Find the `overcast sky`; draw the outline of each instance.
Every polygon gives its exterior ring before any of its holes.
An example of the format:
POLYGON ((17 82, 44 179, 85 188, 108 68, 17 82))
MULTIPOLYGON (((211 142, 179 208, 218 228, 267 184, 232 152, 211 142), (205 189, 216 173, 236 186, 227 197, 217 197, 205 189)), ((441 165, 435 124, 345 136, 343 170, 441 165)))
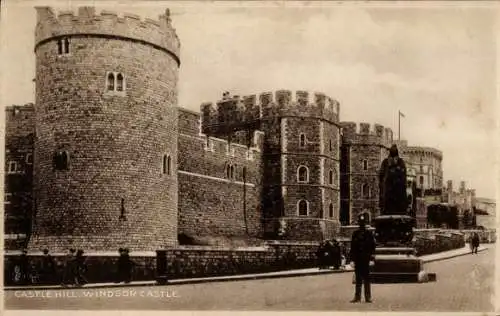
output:
MULTIPOLYGON (((495 11, 485 5, 474 7, 465 3, 426 6, 422 3, 397 7, 386 5, 357 6, 316 3, 305 6, 298 3, 222 3, 214 4, 159 2, 142 7, 99 1, 85 2, 103 9, 134 13, 156 19, 168 6, 171 10, 173 23, 181 40, 181 60, 179 88, 179 105, 198 111, 201 102, 218 100, 224 90, 241 95, 281 89, 323 91, 341 103, 341 120, 384 124, 392 128, 396 138, 398 109, 407 116, 402 121, 401 135, 412 145, 435 147, 443 151, 444 180, 467 181, 469 187, 476 188, 478 196, 494 198, 496 193, 495 146, 497 110, 495 106, 496 58, 495 11)), ((34 61, 33 46, 36 15, 31 2, 11 1, 2 10, 2 58, 4 62, 1 101, 2 105, 21 104, 34 101, 34 61)), ((77 9, 77 1, 47 2, 58 10, 77 9)))

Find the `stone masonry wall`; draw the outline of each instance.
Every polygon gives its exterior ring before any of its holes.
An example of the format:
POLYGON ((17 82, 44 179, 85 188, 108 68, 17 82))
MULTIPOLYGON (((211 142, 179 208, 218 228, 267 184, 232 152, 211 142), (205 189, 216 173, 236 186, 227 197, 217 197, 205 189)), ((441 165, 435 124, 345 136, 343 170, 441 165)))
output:
POLYGON ((200 135, 199 122, 199 115, 181 109, 179 112, 180 132, 178 140, 179 177, 179 216, 178 233, 194 238, 213 237, 249 237, 253 238, 261 236, 261 189, 262 173, 260 148, 250 148, 237 144, 231 144, 224 140, 200 135))
MULTIPOLYGON (((55 247, 51 242, 58 240, 57 247, 72 247, 97 250, 114 249, 125 243, 133 250, 152 250, 177 245, 177 96, 178 62, 170 53, 144 42, 138 42, 86 33, 85 28, 95 20, 89 19, 83 24, 76 20, 72 30, 76 35, 70 36, 69 54, 58 55, 57 38, 46 38, 36 44, 36 119, 37 139, 35 143, 35 192, 37 211, 34 235, 30 241, 30 248, 55 247), (108 91, 106 81, 108 72, 123 73, 125 91, 108 91), (53 158, 56 151, 67 151, 69 158, 69 170, 54 170, 53 158), (164 154, 172 157, 170 174, 161 172, 164 154)), ((37 27, 42 28, 46 22, 42 16, 37 27)))
POLYGON ((18 249, 25 246, 26 238, 31 232, 33 201, 32 183, 33 179, 33 168, 34 134, 35 130, 34 119, 34 108, 33 103, 21 106, 10 106, 6 108, 5 135, 5 151, 4 204, 4 227, 5 249, 18 249))
MULTIPOLYGON (((267 272, 306 268, 311 268, 317 266, 316 252, 318 243, 289 243, 283 244, 279 243, 257 248, 241 249, 214 248, 202 247, 186 247, 167 250, 167 271, 169 279, 191 278, 267 272)), ((90 254, 86 256, 87 272, 85 276, 90 283, 105 282, 114 282, 117 273, 116 264, 118 257, 113 255, 90 254)), ((135 255, 131 252, 131 259, 135 264, 132 281, 147 280, 154 280, 156 276, 156 257, 154 253, 150 255, 135 255)), ((19 255, 6 255, 4 259, 5 269, 4 268, 5 285, 15 285, 14 278, 14 268, 19 259, 19 255)), ((64 253, 58 253, 53 256, 58 265, 56 279, 58 284, 62 273, 64 258, 64 253)), ((40 261, 40 253, 27 256, 36 268, 40 261)))

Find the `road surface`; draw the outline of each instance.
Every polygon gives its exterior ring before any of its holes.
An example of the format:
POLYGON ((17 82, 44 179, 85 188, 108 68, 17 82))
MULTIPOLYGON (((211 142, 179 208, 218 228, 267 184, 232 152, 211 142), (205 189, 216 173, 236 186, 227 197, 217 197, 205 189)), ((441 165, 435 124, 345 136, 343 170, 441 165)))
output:
POLYGON ((347 273, 273 279, 162 286, 114 288, 106 289, 75 289, 43 291, 37 294, 50 297, 27 297, 35 294, 24 291, 5 291, 5 309, 76 309, 97 310, 101 309, 154 310, 269 310, 364 311, 472 311, 493 312, 494 247, 491 248, 476 255, 468 255, 446 260, 425 264, 425 270, 437 273, 437 282, 422 284, 372 284, 373 303, 349 303, 353 296, 352 273, 347 273))

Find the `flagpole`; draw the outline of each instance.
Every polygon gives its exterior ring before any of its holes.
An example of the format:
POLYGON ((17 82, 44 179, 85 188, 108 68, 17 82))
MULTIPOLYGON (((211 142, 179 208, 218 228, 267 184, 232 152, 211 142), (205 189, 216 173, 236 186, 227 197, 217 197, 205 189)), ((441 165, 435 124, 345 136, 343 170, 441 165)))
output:
POLYGON ((401 113, 398 109, 398 141, 400 141, 400 123, 401 113))

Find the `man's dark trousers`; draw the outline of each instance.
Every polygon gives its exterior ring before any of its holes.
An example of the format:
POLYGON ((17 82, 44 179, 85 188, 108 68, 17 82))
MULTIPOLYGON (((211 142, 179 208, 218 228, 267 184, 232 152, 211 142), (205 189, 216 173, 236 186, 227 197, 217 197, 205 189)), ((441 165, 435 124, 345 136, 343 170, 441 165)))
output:
POLYGON ((371 286, 369 276, 369 260, 360 260, 355 262, 355 300, 361 300, 361 287, 364 282, 364 293, 366 302, 371 300, 371 286))

